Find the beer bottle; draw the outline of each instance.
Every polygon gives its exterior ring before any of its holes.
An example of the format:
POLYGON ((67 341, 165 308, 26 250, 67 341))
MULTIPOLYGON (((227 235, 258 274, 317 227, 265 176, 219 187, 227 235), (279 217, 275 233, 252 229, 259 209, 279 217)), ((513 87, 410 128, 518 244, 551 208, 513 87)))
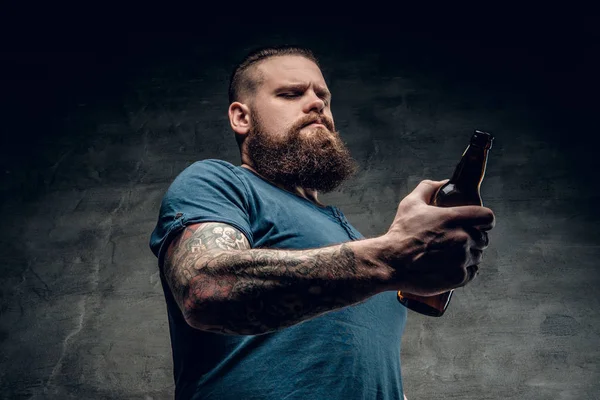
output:
MULTIPOLYGON (((435 206, 444 207, 471 205, 483 206, 480 194, 480 186, 484 176, 489 149, 492 147, 493 135, 476 130, 463 154, 461 159, 454 172, 452 178, 435 193, 430 203, 435 206)), ((397 296, 400 303, 412 310, 428 316, 441 317, 448 306, 454 290, 440 294, 426 297, 398 291, 397 296)))

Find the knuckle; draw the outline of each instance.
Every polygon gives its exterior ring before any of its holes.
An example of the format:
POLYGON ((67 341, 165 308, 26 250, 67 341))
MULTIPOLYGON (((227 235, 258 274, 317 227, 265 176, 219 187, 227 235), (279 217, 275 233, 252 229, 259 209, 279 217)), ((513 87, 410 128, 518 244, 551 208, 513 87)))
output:
POLYGON ((415 203, 415 195, 411 193, 401 200, 400 205, 400 207, 408 208, 413 206, 415 203))
POLYGON ((486 248, 488 247, 490 242, 489 238, 489 234, 488 236, 487 232, 483 232, 483 247, 486 248))
POLYGON ((478 265, 476 264, 467 267, 467 279, 465 283, 465 284, 471 281, 478 275, 479 269, 478 265))
POLYGON ((491 209, 487 208, 486 211, 486 216, 488 219, 488 223, 492 229, 495 225, 496 219, 494 212, 491 209))
POLYGON ((479 264, 481 261, 483 257, 483 252, 478 250, 473 250, 472 253, 473 254, 472 259, 472 263, 475 264, 479 264))
POLYGON ((464 248, 468 246, 471 239, 470 235, 464 231, 459 231, 456 235, 456 243, 462 247, 464 248))

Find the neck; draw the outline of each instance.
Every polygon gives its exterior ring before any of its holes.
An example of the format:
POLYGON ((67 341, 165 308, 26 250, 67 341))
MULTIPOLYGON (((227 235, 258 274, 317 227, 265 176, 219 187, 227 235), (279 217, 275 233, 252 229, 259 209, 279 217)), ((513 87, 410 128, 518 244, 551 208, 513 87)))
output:
POLYGON ((306 189, 300 186, 292 187, 285 186, 276 182, 271 181, 264 177, 256 171, 252 164, 247 160, 243 160, 241 166, 246 169, 250 170, 265 180, 280 188, 296 195, 312 202, 318 205, 318 206, 325 207, 318 199, 318 194, 316 190, 306 189))

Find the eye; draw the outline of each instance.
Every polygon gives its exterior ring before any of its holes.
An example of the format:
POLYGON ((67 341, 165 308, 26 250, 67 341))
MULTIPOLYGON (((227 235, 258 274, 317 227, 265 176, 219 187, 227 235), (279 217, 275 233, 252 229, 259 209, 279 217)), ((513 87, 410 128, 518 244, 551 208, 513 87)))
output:
POLYGON ((288 98, 295 98, 300 96, 300 94, 298 93, 283 93, 279 94, 279 97, 288 98))

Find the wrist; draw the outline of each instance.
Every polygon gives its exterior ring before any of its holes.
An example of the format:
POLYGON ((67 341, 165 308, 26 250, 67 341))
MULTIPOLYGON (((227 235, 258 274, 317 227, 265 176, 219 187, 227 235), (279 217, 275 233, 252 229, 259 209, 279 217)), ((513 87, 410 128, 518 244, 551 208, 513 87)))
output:
POLYGON ((388 254, 390 254, 388 242, 384 236, 346 243, 351 248, 355 255, 357 267, 362 270, 362 274, 372 281, 375 291, 378 293, 391 290, 396 290, 398 283, 397 272, 393 265, 389 262, 389 258, 388 254))

